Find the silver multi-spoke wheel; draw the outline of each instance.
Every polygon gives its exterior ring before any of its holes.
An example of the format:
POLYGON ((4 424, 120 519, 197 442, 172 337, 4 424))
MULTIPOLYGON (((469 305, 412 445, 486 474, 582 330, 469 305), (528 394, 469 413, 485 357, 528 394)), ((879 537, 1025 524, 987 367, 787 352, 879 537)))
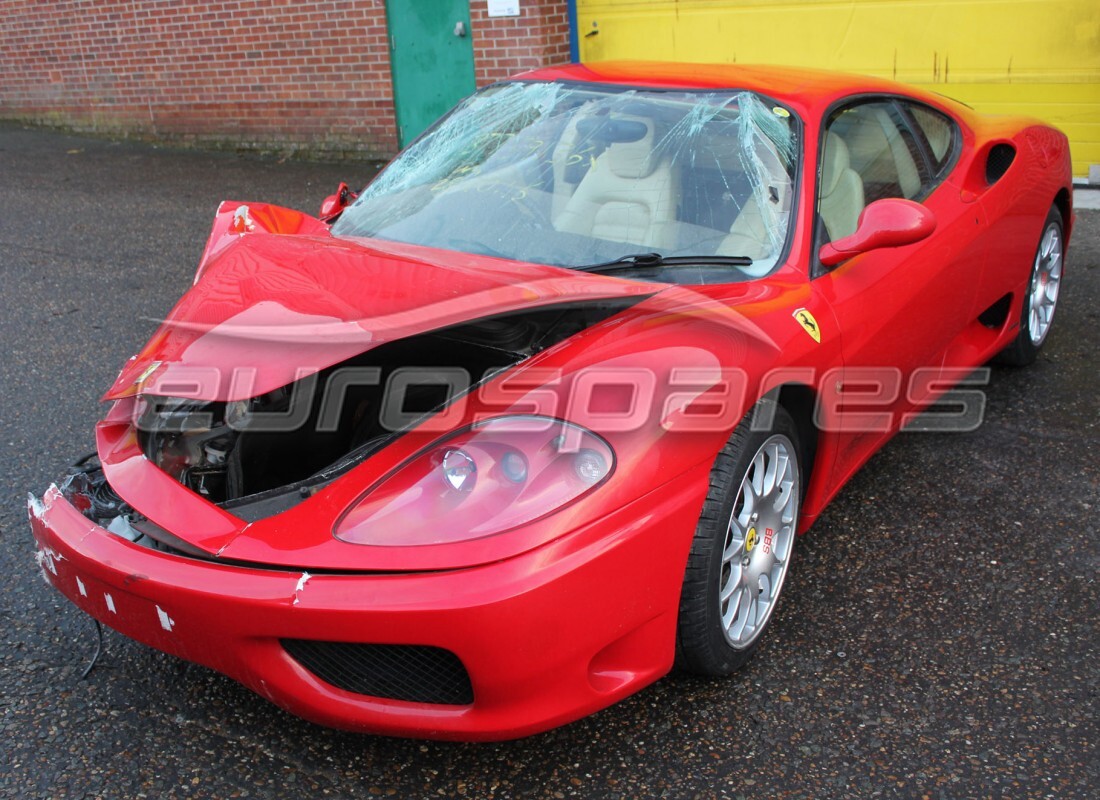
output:
POLYGON ((789 566, 797 524, 799 499, 799 471, 793 443, 785 436, 777 434, 767 439, 758 449, 742 479, 729 521, 723 548, 718 590, 722 629, 730 646, 743 650, 754 642, 769 618, 776 604, 789 566))
POLYGON ((1021 305, 1018 330, 1015 337, 996 357, 998 362, 1014 366, 1024 366, 1034 362, 1050 331, 1061 289, 1066 253, 1066 243, 1063 233, 1064 218, 1059 208, 1055 205, 1048 212, 1037 246, 1026 294, 1021 305))
POLYGON ((1029 300, 1028 332, 1032 343, 1037 347, 1042 344, 1049 330, 1056 307, 1062 273, 1063 247, 1060 225, 1052 223, 1046 227, 1037 252, 1032 272, 1029 300))
POLYGON ((677 627, 676 662, 679 668, 702 675, 728 675, 746 664, 766 634, 794 556, 804 476, 801 430, 789 411, 770 397, 762 398, 743 419, 716 457, 685 569, 677 627), (772 419, 768 430, 753 430, 753 420, 772 419))

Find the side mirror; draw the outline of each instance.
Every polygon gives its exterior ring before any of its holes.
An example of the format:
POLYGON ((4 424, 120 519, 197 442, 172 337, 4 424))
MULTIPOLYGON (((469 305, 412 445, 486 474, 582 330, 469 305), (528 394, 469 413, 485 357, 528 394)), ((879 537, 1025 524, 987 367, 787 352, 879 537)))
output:
POLYGON ((897 198, 886 198, 871 203, 860 214, 855 232, 851 235, 823 245, 819 252, 819 259, 824 266, 831 267, 841 263, 859 254, 882 248, 903 246, 923 240, 935 230, 936 222, 934 214, 927 208, 913 201, 897 198))
POLYGON ((321 221, 331 224, 342 214, 343 210, 357 198, 357 193, 351 191, 346 183, 341 182, 338 187, 337 192, 325 198, 321 205, 319 216, 321 221))

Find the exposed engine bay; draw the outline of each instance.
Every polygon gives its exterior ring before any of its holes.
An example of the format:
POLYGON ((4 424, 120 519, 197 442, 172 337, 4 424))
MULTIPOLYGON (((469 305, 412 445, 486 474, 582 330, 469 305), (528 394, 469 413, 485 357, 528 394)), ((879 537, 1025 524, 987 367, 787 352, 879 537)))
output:
MULTIPOLYGON (((284 511, 376 452, 418 421, 444 407, 480 383, 637 302, 637 298, 551 307, 489 318, 389 342, 311 376, 249 400, 219 403, 142 394, 136 420, 139 442, 147 458, 190 490, 250 521, 284 511), (398 394, 391 391, 396 382, 402 387, 398 394)), ((80 505, 87 516, 103 523, 131 511, 112 490, 97 467, 78 465, 79 471, 65 482, 66 495, 83 495, 80 505)))

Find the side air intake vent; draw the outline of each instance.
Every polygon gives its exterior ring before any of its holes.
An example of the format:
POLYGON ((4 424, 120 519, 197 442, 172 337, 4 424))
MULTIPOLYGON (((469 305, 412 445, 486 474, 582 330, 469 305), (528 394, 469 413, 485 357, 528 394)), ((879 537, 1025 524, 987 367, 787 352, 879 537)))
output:
POLYGON ((1014 159, 1016 151, 1012 145, 1006 144, 997 144, 992 147, 989 153, 986 166, 986 182, 991 185, 998 181, 1007 171, 1014 159))
POLYGON ((995 330, 1002 327, 1007 319, 1011 306, 1012 294, 1006 294, 999 299, 983 312, 978 318, 979 322, 986 327, 995 330))

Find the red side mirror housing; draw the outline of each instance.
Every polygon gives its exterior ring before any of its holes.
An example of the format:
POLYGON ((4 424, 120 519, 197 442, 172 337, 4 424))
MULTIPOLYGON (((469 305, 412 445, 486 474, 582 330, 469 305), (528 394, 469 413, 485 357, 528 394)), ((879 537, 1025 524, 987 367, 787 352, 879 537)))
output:
POLYGON ((855 232, 851 235, 823 245, 819 252, 819 259, 824 266, 832 267, 862 253, 881 248, 903 246, 923 240, 935 230, 936 222, 934 214, 927 208, 919 203, 899 198, 886 198, 871 203, 860 214, 855 232))
POLYGON ((339 218, 345 208, 357 198, 357 193, 351 191, 346 183, 341 182, 338 187, 337 192, 325 198, 321 205, 319 216, 320 220, 330 224, 339 218))

